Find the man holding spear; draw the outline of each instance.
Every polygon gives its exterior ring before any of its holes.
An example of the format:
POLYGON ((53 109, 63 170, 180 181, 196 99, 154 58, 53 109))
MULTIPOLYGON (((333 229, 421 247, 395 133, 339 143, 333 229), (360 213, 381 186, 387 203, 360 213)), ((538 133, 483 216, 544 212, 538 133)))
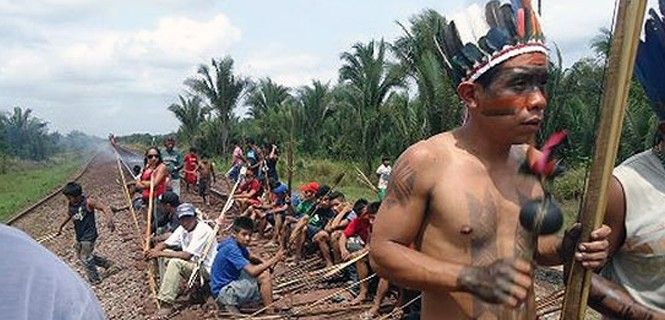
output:
MULTIPOLYGON (((555 205, 543 206, 548 196, 536 176, 519 173, 524 164, 542 164, 532 168, 532 173, 550 171, 548 159, 537 151, 526 154, 540 127, 547 102, 545 90, 548 74, 547 50, 537 15, 529 0, 515 1, 503 5, 497 0, 488 2, 484 9, 475 4, 465 11, 468 15, 447 24, 437 39, 448 73, 457 86, 458 95, 466 107, 467 116, 462 127, 435 136, 411 146, 398 159, 391 175, 387 192, 374 224, 370 255, 378 275, 396 284, 422 291, 422 319, 481 319, 535 319, 535 302, 532 261, 545 265, 555 265, 573 257, 585 267, 594 269, 603 265, 607 256, 609 228, 605 226, 592 232, 590 241, 574 245, 577 241, 567 233, 570 246, 564 247, 560 238, 542 236, 534 251, 534 235, 520 224, 520 211, 526 211, 535 201, 539 211, 549 215, 557 211, 555 205), (408 247, 415 242, 415 250, 408 247)), ((555 232, 561 225, 551 227, 555 232)))

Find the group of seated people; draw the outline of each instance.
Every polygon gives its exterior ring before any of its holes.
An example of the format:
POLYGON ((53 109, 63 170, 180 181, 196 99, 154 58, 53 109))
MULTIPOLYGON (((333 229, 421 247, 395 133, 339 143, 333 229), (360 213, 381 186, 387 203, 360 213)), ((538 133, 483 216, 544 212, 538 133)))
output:
MULTIPOLYGON (((290 199, 287 184, 272 180, 265 184, 258 180, 254 170, 246 170, 239 187, 233 197, 239 212, 233 223, 230 236, 218 243, 214 241, 206 253, 206 243, 217 237, 213 228, 198 217, 196 208, 191 203, 180 203, 177 195, 167 191, 162 197, 160 208, 168 218, 164 218, 167 228, 154 238, 156 244, 145 253, 146 259, 159 259, 161 267, 158 298, 161 306, 157 317, 167 317, 173 313, 173 306, 178 296, 184 293, 181 289, 199 263, 201 264, 200 276, 208 283, 209 290, 219 307, 236 314, 240 305, 263 303, 268 314, 274 312, 271 269, 290 252, 294 258, 285 267, 290 268, 297 267, 306 246, 320 253, 327 266, 348 261, 368 248, 374 218, 381 202, 370 203, 364 199, 359 199, 352 205, 346 202, 345 195, 313 181, 299 187, 299 194, 290 199), (255 232, 261 237, 270 237, 269 245, 278 247, 278 251, 269 259, 262 259, 248 250, 255 232)), ((389 288, 389 283, 381 278, 370 314, 375 316, 389 288)), ((357 280, 365 279, 372 274, 367 255, 354 263, 357 280)), ((348 303, 358 304, 367 299, 369 290, 367 280, 358 284, 357 296, 348 303)))

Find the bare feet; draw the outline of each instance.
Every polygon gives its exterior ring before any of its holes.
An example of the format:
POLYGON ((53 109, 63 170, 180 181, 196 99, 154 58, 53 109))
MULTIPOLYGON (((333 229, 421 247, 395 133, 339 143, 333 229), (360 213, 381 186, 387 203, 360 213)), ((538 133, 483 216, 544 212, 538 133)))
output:
POLYGON ((359 295, 351 301, 348 303, 351 305, 357 305, 363 303, 366 298, 367 297, 363 295, 359 295))

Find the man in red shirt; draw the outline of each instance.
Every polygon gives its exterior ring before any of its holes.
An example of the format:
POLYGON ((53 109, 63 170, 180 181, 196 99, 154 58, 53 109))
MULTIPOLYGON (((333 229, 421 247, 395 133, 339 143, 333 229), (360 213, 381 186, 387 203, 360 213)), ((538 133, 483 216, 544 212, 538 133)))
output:
POLYGON ((248 207, 252 205, 259 205, 262 203, 259 199, 262 193, 262 188, 261 184, 255 175, 255 171, 252 169, 248 169, 245 177, 245 181, 238 189, 234 197, 238 204, 240 208, 240 212, 243 212, 243 215, 246 215, 250 212, 245 212, 248 207))
MULTIPOLYGON (((344 230, 339 240, 339 245, 343 260, 347 261, 352 258, 351 252, 356 252, 368 247, 371 235, 373 222, 380 206, 382 202, 373 202, 366 206, 358 218, 351 221, 344 230)), ((377 316, 381 302, 389 290, 389 282, 385 279, 381 278, 376 293, 372 308, 368 311, 366 316, 372 317, 377 316)), ((355 263, 356 268, 358 275, 358 280, 362 281, 370 275, 369 259, 363 258, 355 263)), ((358 296, 350 303, 353 305, 361 303, 367 298, 368 288, 366 281, 359 284, 360 289, 358 296)))

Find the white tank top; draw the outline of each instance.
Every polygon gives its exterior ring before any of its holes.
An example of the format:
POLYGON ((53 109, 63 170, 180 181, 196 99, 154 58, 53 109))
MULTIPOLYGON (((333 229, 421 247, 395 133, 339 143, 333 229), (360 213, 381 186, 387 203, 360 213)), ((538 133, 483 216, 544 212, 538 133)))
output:
POLYGON ((626 238, 624 244, 608 263, 602 273, 609 279, 623 286, 634 299, 649 307, 665 312, 665 167, 651 149, 630 158, 614 169, 614 175, 620 182, 624 189, 626 208, 625 220, 626 238))

